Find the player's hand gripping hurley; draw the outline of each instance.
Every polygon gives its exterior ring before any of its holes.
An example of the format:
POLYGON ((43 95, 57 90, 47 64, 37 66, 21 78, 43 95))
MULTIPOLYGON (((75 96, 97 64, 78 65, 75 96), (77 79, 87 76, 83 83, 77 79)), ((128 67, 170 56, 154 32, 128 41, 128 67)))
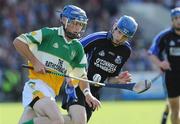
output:
MULTIPOLYGON (((141 93, 147 90, 151 87, 151 80, 147 80, 141 81, 134 83, 133 82, 126 84, 120 84, 104 83, 100 83, 98 82, 85 79, 73 76, 71 76, 58 72, 53 72, 47 69, 46 72, 47 73, 56 75, 61 76, 62 76, 74 79, 81 81, 83 81, 98 87, 102 87, 117 88, 124 89, 136 92, 137 93, 141 93)), ((32 69, 33 71, 33 68, 34 67, 23 64, 22 67, 25 68, 32 69)))

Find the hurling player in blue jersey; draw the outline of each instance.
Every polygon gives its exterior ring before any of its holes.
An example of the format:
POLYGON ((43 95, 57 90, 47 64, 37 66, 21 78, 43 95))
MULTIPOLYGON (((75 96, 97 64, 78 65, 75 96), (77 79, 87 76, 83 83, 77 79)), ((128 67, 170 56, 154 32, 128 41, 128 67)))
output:
POLYGON ((165 71, 165 82, 167 90, 168 96, 168 105, 170 109, 171 113, 171 120, 172 124, 180 124, 180 7, 178 7, 171 10, 171 12, 172 26, 169 28, 163 31, 156 36, 152 45, 150 49, 149 50, 150 57, 153 63, 154 62, 160 69, 165 71), (163 58, 163 54, 167 55, 166 56, 166 59, 163 58))
MULTIPOLYGON (((111 30, 112 31, 106 32, 104 31, 91 34, 81 39, 80 41, 83 46, 88 59, 88 73, 87 75, 89 80, 91 80, 101 82, 107 81, 111 83, 127 83, 131 81, 131 76, 128 71, 121 72, 122 67, 129 57, 131 53, 131 47, 129 43, 128 42, 134 35, 137 29, 138 25, 134 19, 135 18, 129 17, 131 16, 124 15, 114 24, 111 30)), ((75 123, 82 124, 84 124, 88 122, 92 114, 93 110, 93 108, 89 107, 85 101, 84 103, 84 99, 87 94, 88 89, 81 92, 79 87, 77 87, 76 90, 76 95, 73 96, 77 98, 76 100, 72 100, 73 98, 72 92, 66 92, 66 94, 63 98, 63 103, 62 108, 67 109, 75 123), (68 99, 71 97, 72 99, 68 99)), ((91 91, 94 96, 99 99, 99 92, 100 88, 99 87, 91 86, 91 91)), ((70 86, 66 86, 66 91, 68 91, 67 89, 70 89, 70 86)))

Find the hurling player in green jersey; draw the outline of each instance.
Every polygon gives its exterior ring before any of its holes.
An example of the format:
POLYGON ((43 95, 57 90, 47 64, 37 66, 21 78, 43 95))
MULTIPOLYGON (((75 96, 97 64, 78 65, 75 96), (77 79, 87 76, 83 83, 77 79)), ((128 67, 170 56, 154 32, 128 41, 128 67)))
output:
MULTIPOLYGON (((46 73, 46 69, 53 71, 51 72, 61 73, 87 79, 85 68, 87 62, 86 57, 84 53, 83 48, 77 39, 80 38, 82 32, 84 32, 87 24, 87 17, 85 11, 78 7, 72 5, 68 5, 63 8, 63 10, 60 15, 60 19, 62 26, 54 28, 43 28, 39 30, 28 33, 22 34, 15 39, 13 43, 18 52, 28 60, 28 64, 34 68, 33 70, 29 70, 29 80, 25 84, 22 95, 24 111, 18 124, 57 124, 72 123, 70 116, 63 116, 59 110, 58 106, 55 101, 55 96, 57 96, 64 80, 65 77, 46 73)), ((78 84, 82 91, 86 90, 86 101, 91 107, 96 108, 100 107, 100 102, 91 94, 88 83, 81 81, 80 80, 78 84)))

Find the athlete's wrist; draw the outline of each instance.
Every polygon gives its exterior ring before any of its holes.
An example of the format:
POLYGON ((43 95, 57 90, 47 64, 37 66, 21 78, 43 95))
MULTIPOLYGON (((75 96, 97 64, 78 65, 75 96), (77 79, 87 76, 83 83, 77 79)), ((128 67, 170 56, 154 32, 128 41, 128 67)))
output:
POLYGON ((108 82, 113 83, 117 83, 118 82, 117 78, 113 77, 109 77, 108 80, 108 82))
POLYGON ((88 96, 86 95, 91 94, 90 89, 89 88, 85 88, 83 91, 84 96, 88 96))

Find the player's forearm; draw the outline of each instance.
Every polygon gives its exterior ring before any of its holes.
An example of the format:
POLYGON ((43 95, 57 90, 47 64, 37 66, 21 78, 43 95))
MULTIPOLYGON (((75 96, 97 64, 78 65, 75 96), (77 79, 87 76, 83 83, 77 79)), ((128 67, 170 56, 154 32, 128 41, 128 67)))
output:
POLYGON ((117 78, 113 77, 109 77, 108 80, 108 82, 113 83, 117 83, 118 82, 117 78))
POLYGON ((161 68, 161 63, 160 59, 156 56, 155 55, 151 55, 149 56, 152 62, 160 68, 161 68))
POLYGON ((92 92, 90 92, 90 88, 89 84, 83 81, 80 81, 79 84, 79 86, 84 95, 87 96, 85 95, 92 92))
POLYGON ((17 51, 24 57, 29 60, 32 64, 36 62, 37 60, 37 59, 30 50, 28 45, 21 41, 17 39, 16 38, 13 42, 14 45, 17 51))

